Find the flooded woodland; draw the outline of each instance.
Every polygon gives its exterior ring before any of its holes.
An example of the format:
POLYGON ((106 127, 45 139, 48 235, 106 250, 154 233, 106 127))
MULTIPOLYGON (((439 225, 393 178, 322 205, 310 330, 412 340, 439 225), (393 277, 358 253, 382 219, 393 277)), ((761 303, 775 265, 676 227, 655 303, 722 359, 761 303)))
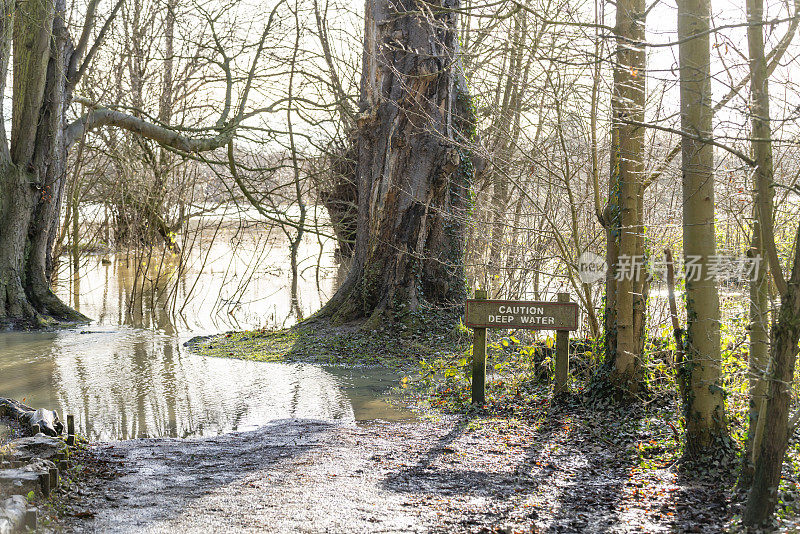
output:
POLYGON ((800 122, 800 0, 593 0, 368 0, 357 4, 334 0, 2 0, 0 12, 0 532, 644 532, 796 532, 800 527, 800 122))
POLYGON ((198 437, 257 428, 269 422, 289 418, 305 418, 345 422, 378 419, 394 420, 410 417, 409 412, 390 406, 383 397, 398 380, 397 372, 381 369, 352 369, 296 363, 261 363, 192 355, 184 345, 189 338, 234 330, 291 327, 301 317, 311 315, 333 293, 339 270, 329 245, 313 236, 304 239, 300 252, 299 306, 293 307, 286 238, 261 222, 242 223, 239 218, 222 216, 202 220, 195 228, 197 241, 188 245, 184 256, 148 256, 146 250, 92 252, 81 257, 77 273, 65 257, 53 288, 58 296, 94 321, 81 327, 44 332, 4 333, 0 339, 0 389, 3 395, 75 415, 79 431, 91 439, 104 441, 145 437, 198 437))

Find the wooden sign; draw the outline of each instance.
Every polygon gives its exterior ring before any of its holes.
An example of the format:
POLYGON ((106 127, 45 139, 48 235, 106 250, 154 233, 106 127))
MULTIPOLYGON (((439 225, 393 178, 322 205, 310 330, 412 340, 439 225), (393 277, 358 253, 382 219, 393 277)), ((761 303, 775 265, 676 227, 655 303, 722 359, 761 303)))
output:
POLYGON ((475 290, 476 299, 467 299, 465 309, 465 326, 474 328, 473 350, 472 403, 483 404, 485 399, 487 328, 517 329, 522 328, 544 330, 556 330, 556 350, 554 366, 555 383, 554 394, 560 394, 566 391, 569 371, 569 331, 578 329, 578 304, 569 301, 569 293, 558 293, 558 302, 516 301, 486 300, 487 292, 483 290, 475 290))
POLYGON ((574 331, 578 329, 578 304, 573 302, 550 302, 467 299, 465 309, 465 327, 480 328, 526 329, 574 331))

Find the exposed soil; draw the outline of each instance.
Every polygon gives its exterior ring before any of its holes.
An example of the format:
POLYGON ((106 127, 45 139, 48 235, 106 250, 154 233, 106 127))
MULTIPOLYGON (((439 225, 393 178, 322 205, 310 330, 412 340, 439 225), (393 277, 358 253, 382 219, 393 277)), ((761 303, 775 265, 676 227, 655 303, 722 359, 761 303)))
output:
POLYGON ((80 493, 67 500, 60 526, 70 532, 588 532, 722 532, 737 509, 720 480, 686 480, 679 475, 675 462, 643 464, 642 444, 651 442, 651 436, 637 433, 636 428, 653 429, 653 425, 636 424, 634 411, 626 421, 614 416, 602 423, 603 414, 572 406, 568 409, 543 407, 538 423, 476 417, 446 417, 431 421, 346 426, 303 420, 283 421, 252 432, 231 434, 203 440, 148 439, 96 445, 81 459, 93 475, 85 480, 80 493))

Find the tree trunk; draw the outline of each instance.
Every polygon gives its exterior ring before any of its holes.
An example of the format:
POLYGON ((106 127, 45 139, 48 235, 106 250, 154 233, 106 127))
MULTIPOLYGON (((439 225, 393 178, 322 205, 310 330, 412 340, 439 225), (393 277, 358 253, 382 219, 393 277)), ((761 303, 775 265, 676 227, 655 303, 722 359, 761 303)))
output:
MULTIPOLYGON (((750 333, 749 372, 750 380, 749 403, 749 426, 739 483, 740 488, 748 488, 752 484, 755 465, 760 454, 766 413, 767 397, 767 383, 764 377, 768 374, 769 365, 768 352, 769 343, 768 334, 769 294, 766 257, 775 262, 779 272, 780 268, 774 253, 774 236, 772 230, 773 199, 772 195, 773 169, 769 100, 769 69, 765 56, 763 30, 763 0, 748 0, 746 5, 748 18, 748 47, 751 85, 750 90, 752 114, 752 150, 756 164, 754 175, 754 188, 756 192, 752 241, 749 256, 763 259, 750 285, 750 333)), ((782 278, 782 273, 778 272, 778 278, 782 278)))
MULTIPOLYGON (((474 134, 474 119, 466 84, 457 59, 457 14, 452 11, 431 15, 430 5, 414 0, 393 3, 386 0, 371 0, 366 4, 363 67, 356 137, 357 149, 358 220, 354 253, 348 277, 320 314, 330 316, 335 323, 369 317, 366 327, 376 326, 384 319, 401 319, 427 302, 433 305, 460 302, 465 294, 463 255, 466 213, 472 166, 467 147, 474 134)), ((458 8, 457 3, 446 2, 443 8, 458 8)))
POLYGON ((12 131, 10 149, 0 163, 0 179, 2 195, 0 202, 0 295, 0 323, 43 325, 55 320, 76 321, 86 320, 83 316, 63 304, 50 290, 52 267, 51 247, 57 232, 61 193, 65 175, 67 148, 64 135, 65 121, 64 112, 71 99, 65 76, 73 49, 64 24, 65 12, 63 0, 39 0, 27 3, 28 9, 15 13, 13 36, 14 75, 13 92, 12 131))
POLYGON ((643 123, 646 92, 646 57, 643 45, 645 38, 645 2, 641 0, 624 0, 617 4, 616 14, 617 45, 612 102, 612 167, 608 206, 604 219, 607 230, 607 263, 609 267, 606 284, 606 358, 610 365, 610 380, 616 391, 627 396, 643 388, 643 369, 641 356, 644 327, 644 307, 643 292, 645 271, 622 266, 634 266, 643 260, 643 226, 642 200, 644 173, 644 128, 626 123, 625 119, 643 123))
MULTIPOLYGON (((727 436, 723 392, 720 382, 720 328, 719 301, 716 280, 709 276, 708 263, 715 253, 713 145, 693 137, 685 136, 682 140, 683 207, 683 236, 686 271, 687 338, 685 359, 681 370, 688 386, 687 403, 685 407, 687 430, 687 452, 690 457, 697 457, 713 451, 720 438, 727 436), (693 268, 691 264, 698 266, 699 272, 693 268)), ((711 139, 713 115, 711 89, 709 31, 710 13, 710 0, 679 0, 678 5, 678 27, 680 71, 681 129, 704 138, 711 139)))
POLYGON ((285 227, 283 229, 286 233, 290 244, 291 282, 291 289, 290 296, 292 309, 298 321, 302 320, 303 316, 298 289, 299 268, 298 263, 298 255, 300 246, 302 242, 307 211, 305 201, 303 197, 301 172, 295 140, 292 118, 294 93, 294 84, 298 51, 300 42, 300 25, 299 20, 295 11, 296 30, 296 36, 291 63, 288 91, 288 101, 286 113, 293 173, 293 182, 296 202, 299 209, 299 215, 294 235, 285 227))
MULTIPOLYGON (((793 267, 788 284, 784 279, 774 240, 773 207, 773 171, 769 99, 769 76, 764 50, 763 25, 763 0, 748 0, 748 42, 751 78, 752 144, 756 164, 755 175, 757 198, 756 205, 760 247, 769 259, 770 272, 781 294, 781 306, 771 332, 769 369, 766 395, 757 414, 755 438, 752 443, 755 465, 751 489, 742 521, 749 526, 759 525, 770 518, 775 508, 783 463, 789 436, 788 422, 800 330, 800 224, 795 238, 793 267), (757 436, 769 436, 759 440, 757 436)), ((751 393, 751 406, 757 398, 751 393)), ((766 307, 766 294, 763 298, 764 312, 766 307)), ((762 392, 766 385, 760 384, 762 392)))
MULTIPOLYGON (((761 264, 750 283, 749 328, 749 396, 748 429, 739 479, 737 483, 740 488, 749 488, 752 482, 754 468, 760 449, 760 442, 763 435, 763 419, 766 402, 767 383, 764 378, 767 372, 769 339, 768 332, 769 299, 766 266, 761 264)), ((748 257, 763 257, 763 248, 757 216, 753 226, 753 234, 748 257)))
POLYGON ((489 249, 489 274, 491 278, 490 298, 500 298, 507 281, 508 272, 504 273, 502 269, 504 263, 502 249, 508 223, 507 210, 511 194, 508 175, 512 169, 512 158, 519 132, 519 116, 521 112, 521 102, 523 89, 520 85, 523 70, 521 64, 527 35, 526 12, 521 9, 515 16, 513 33, 510 40, 510 49, 507 54, 509 67, 504 74, 503 96, 493 134, 494 138, 491 151, 493 163, 488 178, 492 185, 489 216, 492 220, 489 249))
POLYGON ((777 490, 780 483, 782 468, 789 438, 788 427, 789 410, 792 396, 792 386, 800 336, 800 253, 800 224, 795 239, 795 254, 793 268, 786 292, 783 296, 776 324, 772 327, 771 338, 771 370, 769 374, 766 407, 764 411, 763 435, 770 438, 761 440, 760 453, 756 461, 753 482, 742 521, 749 526, 759 525, 771 517, 777 502, 777 490))
MULTIPOLYGON (((765 245, 765 235, 770 242, 774 242, 772 228, 773 199, 772 195, 773 167, 770 118, 768 74, 764 48, 763 27, 763 0, 748 0, 746 5, 748 20, 748 46, 750 74, 750 92, 752 115, 752 150, 756 165, 754 172, 754 189, 756 193, 752 243, 749 256, 763 258, 772 247, 765 245)), ((760 263, 750 286, 750 341, 749 364, 750 387, 749 396, 749 426, 740 481, 740 487, 749 487, 754 473, 753 469, 760 453, 766 403, 767 384, 765 378, 768 366, 768 326, 769 301, 767 277, 767 263, 760 263)))

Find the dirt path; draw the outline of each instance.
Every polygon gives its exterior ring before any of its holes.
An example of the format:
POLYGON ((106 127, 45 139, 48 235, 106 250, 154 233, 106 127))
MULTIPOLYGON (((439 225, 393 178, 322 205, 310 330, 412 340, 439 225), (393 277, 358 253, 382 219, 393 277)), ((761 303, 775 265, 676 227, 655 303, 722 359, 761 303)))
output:
POLYGON ((71 499, 63 527, 70 532, 454 532, 720 532, 729 510, 723 494, 711 486, 681 485, 671 465, 636 474, 630 456, 637 437, 622 434, 608 440, 591 427, 575 425, 569 416, 538 426, 516 424, 501 420, 477 424, 462 420, 343 426, 307 421, 285 421, 253 431, 200 440, 137 440, 96 446, 89 457, 118 473, 109 479, 92 478, 80 497, 71 499))

